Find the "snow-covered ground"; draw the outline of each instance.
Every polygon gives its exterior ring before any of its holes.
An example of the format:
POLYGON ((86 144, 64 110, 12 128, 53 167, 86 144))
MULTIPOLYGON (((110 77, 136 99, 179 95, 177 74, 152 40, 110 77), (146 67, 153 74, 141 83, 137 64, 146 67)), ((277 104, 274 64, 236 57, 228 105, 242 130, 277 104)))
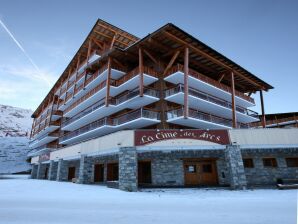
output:
POLYGON ((286 190, 282 191, 270 189, 264 190, 231 191, 227 190, 181 189, 157 189, 131 193, 96 185, 82 185, 70 183, 41 180, 19 179, 0 179, 0 223, 82 223, 105 223, 126 224, 168 223, 173 224, 178 223, 193 224, 191 223, 214 224, 295 224, 297 213, 297 190, 286 190))
POLYGON ((30 170, 31 168, 30 164, 26 161, 27 157, 27 155, 30 150, 28 146, 28 138, 26 137, 0 137, 0 174, 13 173, 23 172, 26 171, 30 170))

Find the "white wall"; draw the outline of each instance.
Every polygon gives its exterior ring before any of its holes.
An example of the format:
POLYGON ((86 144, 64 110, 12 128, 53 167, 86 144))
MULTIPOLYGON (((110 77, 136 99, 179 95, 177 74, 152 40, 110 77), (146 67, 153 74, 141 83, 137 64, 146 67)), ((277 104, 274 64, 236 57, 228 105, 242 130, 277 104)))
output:
POLYGON ((234 142, 239 145, 297 145, 298 143, 298 129, 281 129, 274 128, 270 129, 239 129, 229 130, 229 133, 232 144, 234 142))
POLYGON ((39 160, 39 156, 34 156, 36 157, 32 157, 31 160, 31 164, 37 164, 39 160))
POLYGON ((121 147, 129 147, 134 146, 134 131, 130 130, 126 130, 128 131, 121 131, 104 136, 84 142, 55 151, 50 153, 50 160, 56 160, 61 158, 65 158, 78 157, 83 154, 88 154, 114 149, 121 147))

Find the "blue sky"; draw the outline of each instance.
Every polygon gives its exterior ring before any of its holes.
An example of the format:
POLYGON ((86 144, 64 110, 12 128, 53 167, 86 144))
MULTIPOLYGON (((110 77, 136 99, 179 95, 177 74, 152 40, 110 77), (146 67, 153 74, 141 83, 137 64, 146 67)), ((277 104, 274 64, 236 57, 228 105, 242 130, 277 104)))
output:
MULTIPOLYGON (((34 66, 4 29, 0 25, 0 104, 4 104, 26 108, 35 109, 46 95, 67 65, 98 18, 103 19, 139 37, 143 37, 168 22, 173 23, 250 71, 276 88, 265 93, 265 109, 267 113, 298 111, 298 86, 298 1, 251 0, 245 1, 236 0, 232 1, 197 0, 169 1, 165 0, 135 1, 130 0, 122 1, 84 1, 56 1, 9 0, 0 2, 0 19, 8 28, 38 68, 34 66)), ((255 95, 257 106, 253 109, 260 113, 259 95, 255 95)))

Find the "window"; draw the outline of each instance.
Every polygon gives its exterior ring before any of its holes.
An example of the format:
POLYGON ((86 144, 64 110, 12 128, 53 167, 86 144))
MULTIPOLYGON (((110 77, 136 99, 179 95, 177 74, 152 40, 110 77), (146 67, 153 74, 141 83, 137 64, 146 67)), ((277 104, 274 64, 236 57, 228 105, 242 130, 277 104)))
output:
POLYGON ((187 165, 186 168, 187 172, 190 173, 195 173, 196 171, 196 166, 194 165, 187 165))
POLYGON ((212 173, 212 165, 210 164, 204 164, 202 167, 203 174, 204 173, 212 173))
POLYGON ((275 158, 263 158, 263 163, 264 167, 277 167, 277 162, 275 158))
POLYGON ((287 167, 298 167, 298 158, 286 158, 287 167))
POLYGON ((246 158, 244 159, 243 160, 244 168, 254 168, 254 166, 253 159, 251 158, 246 158))

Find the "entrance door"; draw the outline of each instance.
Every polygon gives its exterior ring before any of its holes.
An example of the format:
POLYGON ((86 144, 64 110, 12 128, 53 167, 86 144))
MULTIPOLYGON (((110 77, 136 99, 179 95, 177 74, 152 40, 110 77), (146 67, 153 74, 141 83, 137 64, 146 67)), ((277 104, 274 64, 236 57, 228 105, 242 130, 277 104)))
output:
POLYGON ((71 181, 74 177, 75 179, 75 167, 69 167, 68 170, 68 180, 71 181))
POLYGON ((187 186, 204 186, 217 185, 217 173, 215 164, 215 160, 207 160, 197 161, 193 160, 195 161, 184 161, 185 182, 186 187, 187 186))
POLYGON ((46 167, 45 172, 44 178, 47 179, 48 179, 48 167, 46 167))
POLYGON ((151 162, 149 161, 142 161, 138 162, 138 184, 151 184, 151 162))
POLYGON ((119 171, 118 163, 110 163, 108 164, 107 165, 107 181, 118 181, 118 169, 119 171))
POLYGON ((104 165, 102 164, 95 164, 94 169, 94 182, 103 182, 104 180, 104 165))

